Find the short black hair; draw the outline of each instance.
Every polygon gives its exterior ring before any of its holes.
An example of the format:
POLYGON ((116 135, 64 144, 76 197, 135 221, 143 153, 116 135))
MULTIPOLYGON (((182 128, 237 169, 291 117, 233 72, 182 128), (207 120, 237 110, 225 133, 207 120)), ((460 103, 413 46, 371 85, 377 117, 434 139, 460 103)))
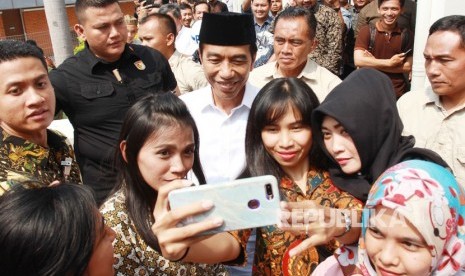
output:
POLYGON ((181 14, 180 9, 178 5, 173 3, 169 3, 161 6, 158 12, 158 13, 163 14, 167 14, 171 12, 174 17, 177 18, 181 18, 181 14))
MULTIPOLYGON (((268 3, 271 7, 271 0, 267 0, 268 3)), ((252 3, 256 0, 251 0, 251 4, 252 3)))
POLYGON ((307 24, 309 32, 308 35, 309 35, 309 39, 314 39, 316 33, 317 21, 313 12, 309 9, 304 8, 300 7, 288 7, 276 16, 274 23, 273 29, 276 30, 276 26, 279 20, 286 19, 293 19, 302 17, 306 20, 305 21, 307 24))
POLYGON ((93 194, 89 187, 82 185, 66 183, 51 187, 28 189, 21 185, 16 185, 0 197, 0 256, 0 275, 83 275, 89 263, 97 236, 97 224, 103 223, 97 219, 98 210, 93 194))
POLYGON ((0 40, 0 63, 8 61, 12 61, 16 59, 21 58, 33 57, 39 59, 44 66, 45 69, 47 69, 47 64, 44 57, 43 52, 39 47, 35 46, 31 43, 27 43, 22 41, 15 40, 11 40, 7 39, 8 40, 0 40))
MULTIPOLYGON (((152 13, 154 14, 150 14, 142 19, 139 23, 139 26, 144 25, 144 24, 152 19, 155 19, 159 20, 160 24, 162 24, 164 30, 166 30, 167 34, 172 33, 173 33, 175 37, 177 36, 177 32, 176 25, 173 19, 173 18, 166 14, 158 13, 152 13)), ((161 31, 159 30, 152 30, 155 32, 161 31)))
MULTIPOLYGON (((388 0, 378 0, 378 8, 380 8, 382 3, 386 1, 390 1, 388 0)), ((405 1, 406 0, 398 0, 401 7, 404 7, 405 1)))
POLYGON ((465 16, 463 15, 450 15, 452 16, 447 16, 440 19, 433 23, 429 30, 429 36, 430 36, 434 33, 440 31, 448 31, 455 32, 459 34, 461 38, 461 46, 465 48, 465 16))
POLYGON ((190 9, 192 12, 192 6, 188 4, 184 3, 180 3, 182 4, 179 4, 179 9, 182 10, 190 9))
POLYGON ((84 19, 84 11, 91 7, 98 8, 100 8, 105 7, 115 3, 119 3, 119 1, 117 0, 76 0, 75 7, 75 13, 77 17, 79 23, 83 24, 82 23, 84 19))

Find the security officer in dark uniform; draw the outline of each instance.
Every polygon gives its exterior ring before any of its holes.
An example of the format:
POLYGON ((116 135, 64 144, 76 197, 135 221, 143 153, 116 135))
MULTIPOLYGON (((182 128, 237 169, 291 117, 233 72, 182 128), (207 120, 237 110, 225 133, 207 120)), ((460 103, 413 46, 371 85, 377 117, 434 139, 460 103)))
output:
POLYGON ((86 41, 86 48, 75 56, 69 58, 55 70, 50 73, 50 78, 55 90, 57 103, 57 111, 62 109, 68 117, 74 128, 75 153, 83 178, 83 183, 92 187, 96 194, 96 199, 99 204, 103 202, 117 181, 117 173, 113 168, 115 150, 119 150, 117 144, 122 123, 126 112, 133 103, 148 93, 158 93, 176 90, 176 81, 167 61, 159 52, 143 46, 126 44, 127 30, 124 21, 124 17, 117 0, 77 0, 75 6, 76 14, 79 22, 74 28, 79 37, 86 41))

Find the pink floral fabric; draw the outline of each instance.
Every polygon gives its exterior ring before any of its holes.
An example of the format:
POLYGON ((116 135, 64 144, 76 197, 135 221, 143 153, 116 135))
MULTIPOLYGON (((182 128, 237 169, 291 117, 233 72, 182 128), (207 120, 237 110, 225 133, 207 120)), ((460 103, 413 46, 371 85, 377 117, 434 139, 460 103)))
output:
POLYGON ((380 176, 371 189, 364 211, 362 235, 358 246, 345 246, 340 248, 335 252, 335 256, 339 263, 345 275, 377 275, 371 265, 365 250, 364 237, 366 231, 367 221, 370 211, 376 207, 381 206, 395 210, 413 224, 423 237, 430 249, 432 257, 431 274, 439 276, 446 275, 465 275, 465 193, 462 186, 458 184, 452 174, 441 166, 429 162, 417 160, 411 160, 393 166, 380 176))

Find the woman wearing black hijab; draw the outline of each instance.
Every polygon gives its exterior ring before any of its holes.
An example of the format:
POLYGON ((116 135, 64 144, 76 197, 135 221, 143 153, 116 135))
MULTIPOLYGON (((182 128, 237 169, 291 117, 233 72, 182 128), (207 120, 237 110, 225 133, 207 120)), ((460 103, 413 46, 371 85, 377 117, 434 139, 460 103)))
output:
POLYGON ((331 160, 329 170, 331 178, 336 186, 365 202, 372 184, 388 168, 402 161, 413 159, 420 159, 434 162, 445 167, 449 166, 434 152, 426 149, 414 148, 414 136, 402 136, 403 125, 397 111, 395 95, 391 81, 382 73, 376 70, 364 68, 355 71, 336 87, 331 92, 321 104, 313 113, 313 136, 316 142, 320 145, 331 160), (338 136, 341 140, 352 141, 359 161, 339 147, 338 136), (350 162, 356 165, 351 168, 350 162))

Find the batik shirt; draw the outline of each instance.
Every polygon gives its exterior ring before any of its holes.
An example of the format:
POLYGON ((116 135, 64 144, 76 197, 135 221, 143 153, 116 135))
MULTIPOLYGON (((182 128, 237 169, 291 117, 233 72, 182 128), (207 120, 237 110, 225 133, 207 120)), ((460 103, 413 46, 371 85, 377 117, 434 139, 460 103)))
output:
MULTIPOLYGON (((323 246, 313 247, 308 249, 299 255, 291 258, 289 255, 289 251, 303 241, 305 237, 293 235, 291 232, 282 231, 276 225, 259 228, 257 230, 257 239, 253 271, 253 275, 310 275, 317 265, 334 252, 339 246, 338 242, 334 240, 323 246)), ((363 205, 361 201, 334 186, 327 173, 318 172, 314 170, 309 170, 307 178, 307 191, 305 194, 295 182, 287 178, 280 179, 280 193, 282 201, 295 202, 307 200, 313 200, 326 207, 342 209, 362 209, 363 205)), ((249 230, 241 232, 242 235, 247 235, 249 230)))
MULTIPOLYGON (((125 203, 125 193, 121 190, 117 192, 104 203, 100 210, 105 220, 106 224, 116 232, 116 238, 113 243, 114 249, 115 262, 114 266, 115 270, 115 275, 155 275, 159 276, 164 275, 174 275, 178 276, 187 275, 230 275, 222 264, 209 265, 205 264, 178 262, 173 262, 166 259, 158 252, 146 244, 142 237, 138 232, 130 218, 125 203)), ((232 235, 237 239, 237 235, 232 235)), ((239 243, 243 244, 243 240, 239 243)))
POLYGON ((256 22, 254 22, 254 26, 256 34, 256 39, 257 51, 256 58, 254 64, 254 68, 261 66, 267 63, 268 61, 274 53, 273 42, 274 44, 274 39, 273 34, 268 31, 272 23, 272 18, 268 17, 266 21, 261 26, 256 22))
POLYGON ((312 10, 315 14, 316 19, 318 24, 316 30, 315 38, 318 42, 316 49, 308 55, 316 62, 336 75, 339 75, 340 66, 342 61, 343 43, 343 31, 339 16, 334 10, 326 6, 316 3, 312 10))
POLYGON ((47 138, 48 148, 43 147, 32 142, 16 136, 10 135, 0 128, 0 195, 9 190, 12 185, 19 184, 29 187, 48 186, 51 182, 58 180, 61 182, 67 181, 77 183, 82 183, 79 168, 76 162, 73 149, 66 138, 57 132, 51 130, 47 130, 47 138), (61 163, 66 161, 67 163, 61 163))

